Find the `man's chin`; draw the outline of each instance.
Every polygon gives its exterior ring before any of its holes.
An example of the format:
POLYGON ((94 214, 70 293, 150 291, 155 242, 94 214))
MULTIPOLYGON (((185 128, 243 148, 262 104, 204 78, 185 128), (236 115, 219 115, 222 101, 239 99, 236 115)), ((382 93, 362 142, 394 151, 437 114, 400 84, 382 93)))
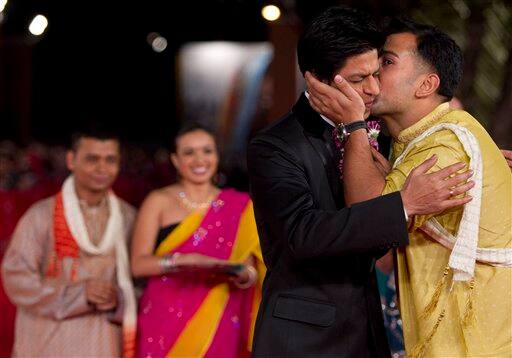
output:
POLYGON ((382 115, 383 114, 382 107, 377 104, 374 104, 371 109, 371 115, 377 117, 382 115))
POLYGON ((111 188, 112 184, 97 184, 95 185, 93 184, 88 187, 88 189, 92 192, 97 193, 97 194, 106 192, 107 191, 111 188))

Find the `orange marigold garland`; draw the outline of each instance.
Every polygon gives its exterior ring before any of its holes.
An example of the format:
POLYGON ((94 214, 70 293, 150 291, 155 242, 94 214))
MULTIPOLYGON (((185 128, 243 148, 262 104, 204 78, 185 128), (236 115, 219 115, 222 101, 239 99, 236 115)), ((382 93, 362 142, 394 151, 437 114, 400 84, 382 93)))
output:
POLYGON ((71 273, 71 280, 75 280, 77 271, 77 260, 79 257, 79 248, 70 230, 65 218, 62 194, 60 191, 56 197, 55 203, 53 224, 54 238, 54 248, 47 271, 47 277, 59 277, 62 273, 62 262, 65 257, 74 258, 71 273))

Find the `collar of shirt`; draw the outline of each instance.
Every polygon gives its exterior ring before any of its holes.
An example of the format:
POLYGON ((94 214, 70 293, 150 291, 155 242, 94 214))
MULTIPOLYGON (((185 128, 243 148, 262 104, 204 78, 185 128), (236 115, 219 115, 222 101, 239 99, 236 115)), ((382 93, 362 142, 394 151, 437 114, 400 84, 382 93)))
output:
MULTIPOLYGON (((323 120, 329 124, 330 126, 334 127, 336 126, 334 122, 328 118, 323 115, 319 113, 319 114, 323 120)), ((309 100, 310 94, 306 91, 304 92, 307 99, 309 100)))

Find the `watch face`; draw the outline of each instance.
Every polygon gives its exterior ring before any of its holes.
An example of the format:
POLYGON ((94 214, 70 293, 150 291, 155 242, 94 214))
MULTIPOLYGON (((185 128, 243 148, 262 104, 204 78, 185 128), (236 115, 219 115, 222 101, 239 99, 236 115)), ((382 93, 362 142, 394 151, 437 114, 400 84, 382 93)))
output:
POLYGON ((336 126, 336 131, 337 139, 341 142, 343 142, 347 137, 347 132, 345 126, 342 124, 340 124, 336 126))
POLYGON ((340 142, 342 142, 346 139, 346 135, 343 130, 342 132, 339 128, 337 132, 337 137, 340 142))

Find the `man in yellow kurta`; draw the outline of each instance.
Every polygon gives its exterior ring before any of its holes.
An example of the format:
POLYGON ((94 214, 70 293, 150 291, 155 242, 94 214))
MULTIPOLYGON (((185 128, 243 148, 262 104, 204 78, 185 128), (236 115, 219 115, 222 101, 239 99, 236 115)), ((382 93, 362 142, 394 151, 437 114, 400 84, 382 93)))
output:
MULTIPOLYGON (((372 108, 372 113, 383 118, 394 140, 392 148, 391 167, 383 157, 369 148, 366 132, 354 131, 345 142, 344 171, 345 194, 347 201, 353 203, 401 189, 408 175, 423 161, 435 155, 438 160, 431 170, 435 171, 461 161, 473 171, 474 186, 469 193, 474 199, 467 205, 431 216, 409 217, 410 244, 397 252, 398 289, 407 356, 448 357, 512 357, 512 221, 512 175, 503 156, 484 128, 467 112, 451 109, 448 104, 462 76, 462 56, 459 48, 452 39, 435 28, 406 21, 395 20, 391 23, 387 39, 381 54, 381 93, 372 108)), ((325 98, 337 98, 338 104, 354 105, 358 100, 342 80, 337 94, 318 83, 307 83, 313 96, 327 104, 325 98)), ((455 196, 462 192, 462 187, 454 187, 446 193, 440 190, 440 195, 455 196)), ((336 118, 336 110, 331 107, 320 112, 331 118, 336 118)))
MULTIPOLYGON (((481 356, 512 357, 512 319, 511 315, 512 279, 510 268, 496 267, 483 262, 477 262, 474 271, 474 277, 469 282, 453 280, 453 268, 446 269, 452 251, 434 239, 433 234, 424 226, 431 217, 421 216, 410 219, 410 246, 397 252, 397 266, 400 303, 406 349, 412 356, 424 353, 428 356, 446 357, 481 356)), ((483 167, 483 183, 481 199, 481 211, 478 235, 478 248, 511 248, 511 203, 512 187, 510 171, 495 144, 480 124, 466 112, 450 109, 447 103, 443 103, 411 127, 401 131, 393 147, 392 163, 411 142, 426 130, 442 123, 452 123, 467 128, 477 139, 480 145, 483 167)), ((458 161, 470 162, 459 138, 450 129, 443 129, 417 142, 387 176, 384 193, 399 190, 403 185, 407 174, 426 158, 434 154, 439 158, 437 166, 441 168, 458 161)), ((460 209, 433 216, 443 228, 453 235, 457 234, 463 213, 460 209)))
POLYGON ((407 354, 414 356, 421 355, 443 357, 483 356, 512 357, 512 272, 510 268, 512 232, 512 176, 504 158, 488 134, 475 118, 462 110, 451 110, 447 102, 451 94, 448 84, 455 82, 458 62, 460 67, 460 49, 446 36, 432 28, 406 22, 395 22, 382 53, 382 103, 377 103, 373 111, 382 113, 394 136, 391 162, 395 166, 388 175, 383 193, 399 190, 412 169, 427 158, 435 154, 438 158, 436 166, 442 168, 459 161, 473 164, 475 187, 469 194, 475 196, 469 206, 477 207, 480 200, 480 210, 462 217, 467 207, 441 213, 431 217, 412 217, 410 223, 410 246, 397 252, 397 268, 400 306, 407 354), (433 55, 444 69, 452 72, 446 75, 429 62, 428 42, 440 44, 439 51, 433 55), (469 130, 469 135, 476 140, 475 153, 471 153, 471 140, 453 129, 469 130), (385 86, 402 86, 398 90, 387 91, 385 86), (398 113, 384 114, 393 107, 398 107, 398 113), (453 249, 453 238, 458 239, 458 250, 453 249), (475 169, 478 159, 480 155, 482 168, 475 169), (466 236, 460 231, 471 226, 466 236), (478 249, 472 248, 471 241, 472 236, 478 249), (492 254, 502 256, 492 262, 492 254), (401 66, 401 76, 395 75, 401 66), (394 91, 396 96, 394 101, 390 99, 394 91))

